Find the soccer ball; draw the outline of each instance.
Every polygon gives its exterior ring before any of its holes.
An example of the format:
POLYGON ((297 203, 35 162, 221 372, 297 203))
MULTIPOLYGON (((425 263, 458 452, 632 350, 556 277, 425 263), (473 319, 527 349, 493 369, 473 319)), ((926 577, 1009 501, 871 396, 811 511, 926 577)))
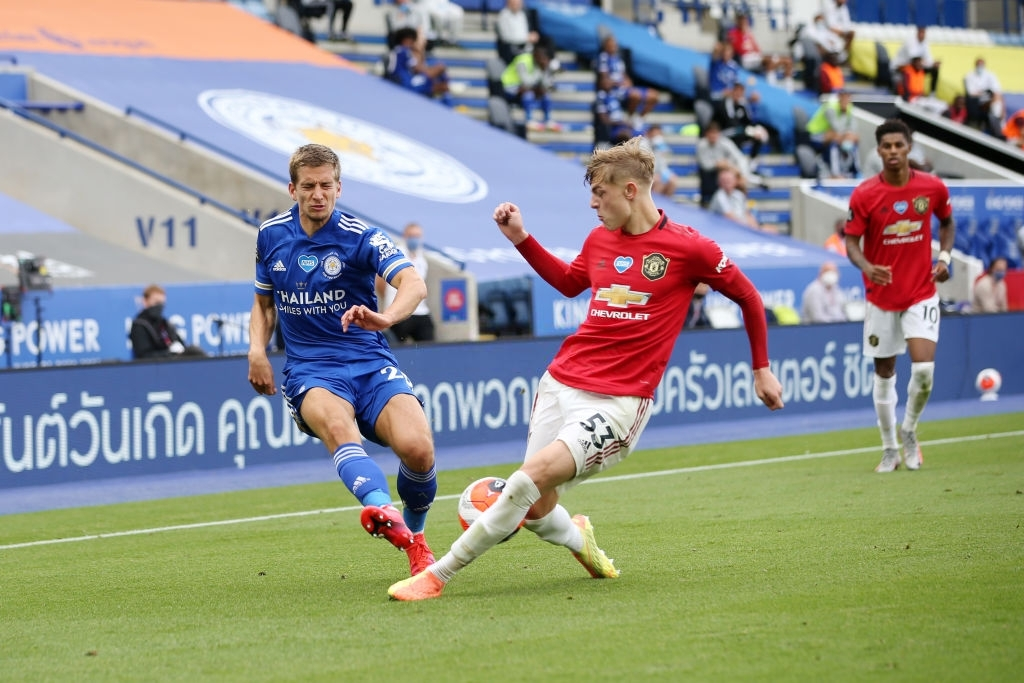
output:
MULTIPOLYGON (((495 503, 503 491, 506 484, 505 480, 498 477, 489 476, 477 480, 467 486, 461 495, 458 506, 459 521, 463 529, 467 529, 489 508, 495 503)), ((508 541, 525 523, 525 518, 516 530, 501 542, 508 541)))
POLYGON ((995 368, 987 368, 980 371, 976 378, 976 387, 982 395, 982 400, 993 400, 997 399, 1002 382, 1000 373, 995 368))

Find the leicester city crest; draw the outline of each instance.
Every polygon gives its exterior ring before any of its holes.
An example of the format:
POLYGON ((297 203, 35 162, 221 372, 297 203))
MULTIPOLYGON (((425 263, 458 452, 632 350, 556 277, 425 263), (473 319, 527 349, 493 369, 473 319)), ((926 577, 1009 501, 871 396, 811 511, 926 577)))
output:
POLYGON ((198 97, 199 106, 210 118, 224 126, 284 155, 291 155, 297 147, 310 143, 320 143, 332 148, 338 155, 346 178, 400 193, 436 202, 459 204, 475 202, 488 195, 488 186, 484 179, 453 157, 389 128, 304 101, 282 97, 272 93, 237 89, 203 91, 198 97))
POLYGON ((653 253, 645 256, 643 260, 642 273, 647 280, 657 280, 663 277, 666 273, 669 260, 660 253, 653 253))

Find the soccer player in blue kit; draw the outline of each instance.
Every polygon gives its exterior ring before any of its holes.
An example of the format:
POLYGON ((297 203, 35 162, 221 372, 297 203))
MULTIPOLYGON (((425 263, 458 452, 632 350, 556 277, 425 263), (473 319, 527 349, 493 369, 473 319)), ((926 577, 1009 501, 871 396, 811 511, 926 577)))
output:
POLYGON ((437 492, 432 434, 421 404, 380 332, 409 316, 426 295, 426 285, 411 263, 386 234, 335 208, 341 189, 340 162, 334 151, 324 145, 306 144, 294 152, 289 162, 289 192, 296 205, 263 223, 257 237, 255 295, 250 324, 249 381, 258 394, 273 395, 277 392, 266 349, 279 321, 286 351, 282 391, 293 417, 300 429, 320 439, 331 453, 340 478, 363 506, 360 523, 372 535, 384 538, 407 553, 413 576, 435 561, 423 533, 427 512, 437 492), (396 486, 404 505, 401 512, 394 507, 385 474, 363 449, 361 435, 394 451, 401 461, 396 486), (377 274, 398 290, 394 302, 382 312, 377 312, 374 284, 377 274))

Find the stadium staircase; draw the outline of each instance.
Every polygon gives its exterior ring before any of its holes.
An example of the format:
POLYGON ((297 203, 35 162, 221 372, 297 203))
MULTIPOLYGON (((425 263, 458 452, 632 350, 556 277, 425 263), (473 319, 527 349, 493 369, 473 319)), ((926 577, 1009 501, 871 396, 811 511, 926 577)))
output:
MULTIPOLYGON (((584 61, 571 52, 559 51, 556 55, 562 68, 556 80, 556 90, 553 94, 553 117, 562 127, 561 131, 522 131, 523 113, 517 108, 511 112, 521 133, 527 140, 558 156, 583 162, 593 151, 592 105, 595 95, 595 74, 584 61)), ((452 101, 456 110, 481 121, 488 121, 488 100, 491 93, 488 86, 488 62, 496 58, 495 36, 486 16, 475 12, 467 12, 463 34, 457 47, 438 46, 431 51, 431 58, 447 63, 450 81, 459 84, 453 88, 452 101)), ((673 153, 669 162, 679 179, 675 201, 699 204, 699 184, 695 154, 697 137, 686 128, 697 121, 695 113, 685 110, 667 93, 663 93, 660 102, 647 118, 647 122, 660 124, 673 153)), ((764 187, 751 187, 749 195, 762 226, 787 235, 790 231, 790 187, 800 181, 800 169, 792 155, 761 153, 757 172, 764 178, 764 187)), ((387 50, 381 17, 379 33, 373 30, 365 19, 356 28, 350 41, 329 41, 325 33, 318 34, 318 45, 382 76, 387 50)))

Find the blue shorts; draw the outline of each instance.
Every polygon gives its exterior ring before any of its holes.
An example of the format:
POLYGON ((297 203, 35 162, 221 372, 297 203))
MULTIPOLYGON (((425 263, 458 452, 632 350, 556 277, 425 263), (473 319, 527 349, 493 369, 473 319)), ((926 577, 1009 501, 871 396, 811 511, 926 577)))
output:
POLYGON ((309 434, 316 436, 303 420, 301 414, 301 405, 309 389, 316 387, 322 388, 347 401, 354 407, 358 427, 363 436, 374 443, 388 445, 376 435, 375 424, 380 414, 390 399, 396 395, 407 394, 415 396, 411 382, 401 370, 393 357, 384 352, 364 359, 345 361, 295 363, 286 370, 282 391, 293 418, 300 429, 309 434))

